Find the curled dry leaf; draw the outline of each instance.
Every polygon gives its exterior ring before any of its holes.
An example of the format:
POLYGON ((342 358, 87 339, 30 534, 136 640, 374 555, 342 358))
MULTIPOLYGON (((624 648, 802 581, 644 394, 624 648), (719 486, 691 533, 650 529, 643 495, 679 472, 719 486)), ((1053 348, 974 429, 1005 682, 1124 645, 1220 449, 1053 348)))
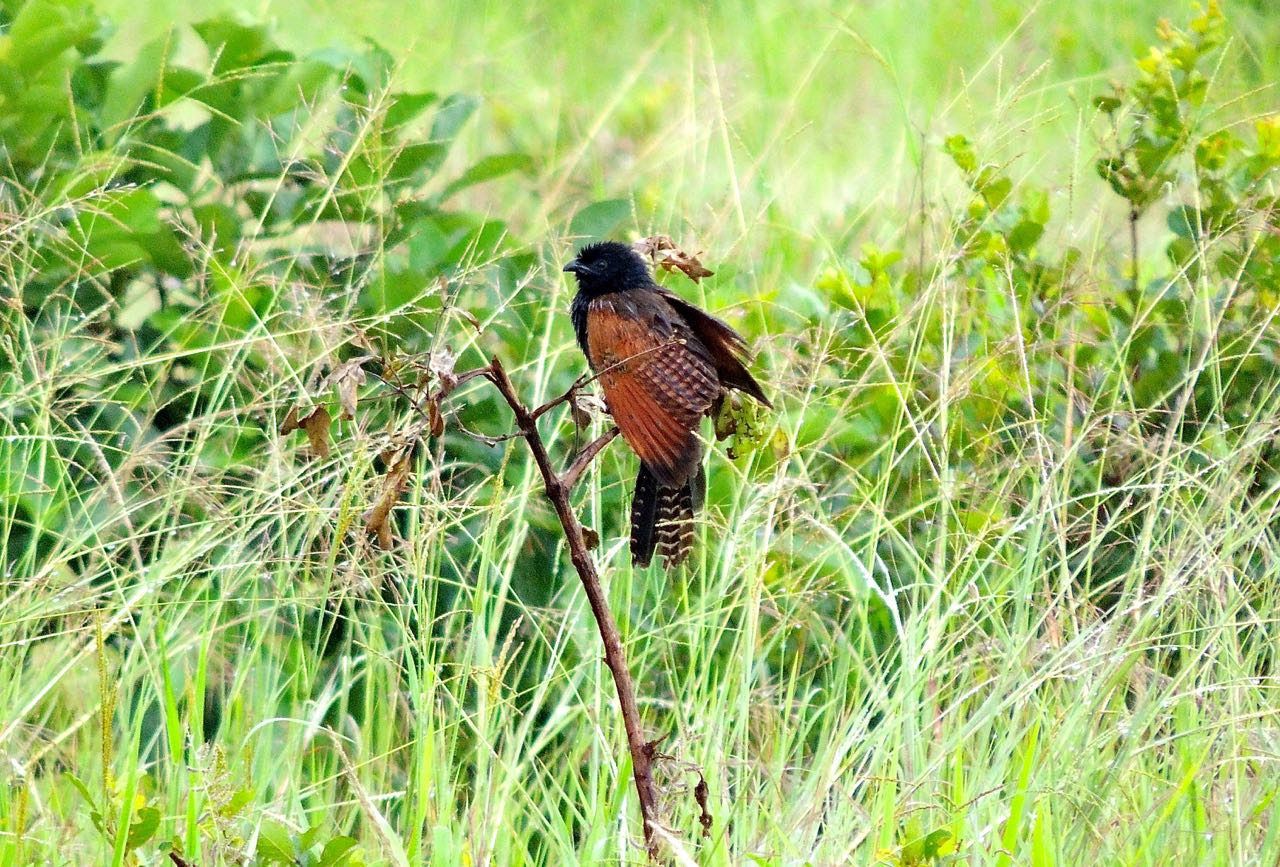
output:
POLYGON ((379 546, 384 550, 390 550, 394 545, 395 539, 390 520, 391 515, 408 481, 412 463, 412 447, 405 447, 383 453, 383 458, 389 463, 377 501, 362 515, 367 533, 377 536, 379 546))
POLYGON ((366 381, 366 374, 362 367, 363 363, 372 360, 374 356, 366 355, 346 361, 333 370, 325 379, 321 386, 333 386, 343 411, 341 418, 351 420, 356 413, 359 387, 366 381))
POLYGON ((318 406, 307 416, 297 421, 297 425, 305 431, 312 451, 318 458, 326 458, 330 455, 329 438, 329 433, 331 418, 329 412, 322 406, 318 406))
POLYGON ((481 325, 477 317, 465 309, 459 307, 455 307, 451 310, 470 325, 478 334, 482 330, 481 325))
POLYGON ((710 837, 713 818, 709 810, 709 787, 703 774, 699 771, 699 780, 694 789, 694 796, 700 810, 699 822, 702 827, 702 837, 710 837))
POLYGON ((289 409, 279 429, 280 436, 286 436, 296 430, 305 430, 312 451, 317 457, 326 458, 330 452, 328 441, 330 418, 329 413, 322 407, 318 407, 305 417, 300 418, 300 409, 295 406, 289 409))
POLYGON ((569 400, 571 411, 571 415, 576 426, 583 429, 589 425, 593 415, 599 415, 604 413, 605 407, 603 400, 597 395, 575 390, 569 400))
POLYGON ((428 419, 428 424, 430 436, 438 438, 443 435, 445 428, 444 419, 439 407, 439 401, 433 397, 426 400, 426 408, 428 419))
POLYGON ((279 428, 279 435, 285 436, 301 427, 298 417, 299 410, 297 406, 293 406, 287 411, 286 415, 279 428))
POLYGON ((448 348, 442 348, 431 353, 428 364, 429 369, 436 377, 439 383, 438 398, 447 397, 457 385, 458 379, 455 373, 456 357, 448 348))
POLYGON ((678 247, 668 235, 656 235, 641 239, 633 245, 634 249, 647 258, 656 266, 669 271, 678 270, 695 282, 715 274, 702 264, 696 255, 687 253, 678 247))

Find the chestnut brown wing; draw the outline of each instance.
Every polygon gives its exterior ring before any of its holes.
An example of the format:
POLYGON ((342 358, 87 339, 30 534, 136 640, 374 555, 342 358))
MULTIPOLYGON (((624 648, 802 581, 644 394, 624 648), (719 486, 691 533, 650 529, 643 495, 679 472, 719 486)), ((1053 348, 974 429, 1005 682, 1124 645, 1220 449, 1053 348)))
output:
POLYGON ((588 360, 598 375, 607 405, 627 442, 663 487, 680 487, 694 474, 702 455, 696 428, 721 391, 714 363, 706 348, 664 298, 654 292, 635 290, 607 295, 591 300, 587 313, 588 360))
POLYGON ((751 360, 745 339, 725 322, 701 310, 669 290, 660 289, 661 294, 681 317, 706 348, 714 362, 718 379, 723 387, 740 389, 766 407, 772 408, 772 404, 744 363, 751 360))

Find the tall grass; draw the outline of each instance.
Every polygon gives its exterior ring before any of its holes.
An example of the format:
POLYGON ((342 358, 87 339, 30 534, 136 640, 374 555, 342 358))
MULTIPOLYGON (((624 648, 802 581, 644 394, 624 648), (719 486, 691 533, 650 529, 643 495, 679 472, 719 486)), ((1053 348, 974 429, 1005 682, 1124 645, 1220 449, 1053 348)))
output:
MULTIPOLYGON (((962 255, 953 231, 960 186, 927 163, 934 108, 974 92, 937 64, 970 70, 997 99, 970 108, 990 147, 1018 151, 1027 117, 1076 130, 1063 147, 1022 158, 1067 200, 1058 230, 1104 275, 1117 249, 1076 172, 1094 156, 1081 109, 1062 98, 1064 83, 1104 70, 1128 39, 1079 45, 1100 19, 1145 32, 1141 15, 1115 19, 1098 4, 1042 3, 1023 17, 996 3, 996 45, 953 38, 961 11, 942 13, 921 42, 876 36, 901 11, 880 5, 861 18, 763 5, 753 17, 639 4, 618 15, 553 10, 543 39, 521 37, 521 18, 456 12, 454 29, 483 28, 497 94, 537 66, 547 38, 570 82, 546 110, 491 117, 484 134, 540 143, 543 169, 529 190, 475 191, 476 207, 509 208, 524 237, 545 238, 532 271, 510 294, 464 293, 482 325, 430 336, 458 352, 460 369, 485 357, 496 329, 530 403, 558 392, 584 368, 566 325, 569 290, 558 271, 573 202, 630 188, 651 204, 652 224, 694 235, 707 263, 736 279, 676 287, 756 334, 762 375, 779 401, 775 432, 746 459, 711 458, 712 487, 696 565, 675 575, 629 566, 621 518, 635 459, 615 444, 577 494, 584 523, 601 531, 601 562, 651 733, 661 736, 663 803, 677 861, 700 864, 1280 864, 1280 729, 1275 678, 1279 485, 1245 491, 1241 469, 1280 432, 1280 394, 1261 393, 1227 449, 1209 433, 1189 441, 1132 424, 1132 396, 1067 379, 1078 400, 1065 436, 1028 377, 1012 384, 987 464, 958 461, 949 429, 994 355, 1024 363, 1036 353, 1021 327, 966 349, 984 303, 938 269, 853 368, 835 344, 849 316, 806 325, 826 302, 811 285, 821 265, 868 237, 918 240, 939 263, 962 255), (892 81, 849 116, 822 76, 867 53, 884 55, 892 81), (887 402, 888 425, 870 456, 854 455, 842 423, 866 414, 869 394, 887 402), (1080 455, 1103 442, 1124 457, 1124 472, 1095 478, 1082 496, 1080 455), (1043 48, 1049 32, 1058 48, 1011 85, 1005 63, 1043 48), (702 775, 710 788, 711 834, 701 837, 693 788, 702 775), (900 109, 916 124, 885 141, 872 121, 900 109), (1090 573, 1113 547, 1120 563, 1099 581, 1090 573), (588 55, 609 74, 574 66, 588 55), (904 476, 923 494, 904 501, 904 476)), ((382 553, 363 534, 361 517, 382 484, 375 456, 388 431, 361 418, 337 424, 332 456, 310 460, 300 439, 273 434, 319 362, 358 332, 376 333, 404 311, 365 316, 350 298, 293 280, 256 320, 212 346, 157 354, 106 343, 99 324, 130 314, 108 298, 97 310, 49 297, 34 317, 4 313, 0 472, 37 510, 1 503, 0 532, 0 864, 162 863, 162 841, 201 867, 266 859, 316 824, 311 864, 327 842, 350 835, 364 864, 641 864, 645 860, 612 688, 588 611, 521 443, 503 444, 496 474, 457 426, 503 432, 473 383, 450 399, 451 435, 422 451, 398 514, 402 544, 382 553), (116 391, 122 383, 200 383, 199 413, 146 435, 158 405, 116 391), (135 851, 127 833, 146 808, 158 810, 158 833, 135 851), (121 399, 134 408, 134 421, 106 417, 121 399)), ((0 228, 0 275, 21 294, 47 212, 13 201, 0 228)), ((1231 361, 1212 339, 1184 372, 1181 386, 1231 361)), ((227 302, 207 299, 190 317, 217 333, 227 302)), ((433 80, 447 76, 446 52, 405 69, 433 80)), ((546 425, 564 458, 576 434, 560 417, 546 425)), ((1212 333, 1215 311, 1206 290, 1200 312, 1212 333)), ((485 261, 457 281, 481 284, 485 261)), ((1245 38, 1234 50, 1275 53, 1245 38)))

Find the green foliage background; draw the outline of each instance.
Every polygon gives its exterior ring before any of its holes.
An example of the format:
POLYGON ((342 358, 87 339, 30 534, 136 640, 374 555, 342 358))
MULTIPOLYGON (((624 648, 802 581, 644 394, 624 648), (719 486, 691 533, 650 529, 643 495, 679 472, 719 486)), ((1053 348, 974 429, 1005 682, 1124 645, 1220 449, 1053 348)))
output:
MULTIPOLYGON (((699 285, 662 278, 748 334, 779 409, 771 417, 742 409, 729 448, 716 456, 699 562, 675 576, 627 564, 623 516, 635 459, 615 445, 577 496, 621 622, 650 731, 660 737, 664 820, 678 864, 1275 863, 1279 855, 1276 673, 1280 249, 1280 15, 1263 0, 1188 10, 1157 24, 1158 3, 751 4, 484 5, 321 4, 94 6, 81 0, 0 1, 0 556, 0 864, 534 864, 639 862, 643 855, 608 673, 554 520, 521 443, 488 444, 511 427, 505 409, 479 381, 428 407, 450 374, 502 356, 531 405, 563 390, 584 368, 571 340, 561 262, 582 239, 669 233, 717 272, 699 285), (378 499, 395 502, 390 547, 367 531, 378 499), (713 825, 702 837, 693 787, 707 780, 713 825), (401 491, 395 454, 413 461, 401 491)), ((543 424, 560 460, 603 424, 559 411, 543 424)))

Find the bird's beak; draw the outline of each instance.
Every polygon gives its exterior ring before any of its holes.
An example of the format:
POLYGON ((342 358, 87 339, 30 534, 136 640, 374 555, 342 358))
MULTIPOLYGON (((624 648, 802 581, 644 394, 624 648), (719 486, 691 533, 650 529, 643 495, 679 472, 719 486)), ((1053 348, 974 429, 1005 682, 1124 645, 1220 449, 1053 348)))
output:
POLYGON ((576 274, 581 273, 584 269, 577 259, 574 259, 563 266, 563 272, 576 274))

